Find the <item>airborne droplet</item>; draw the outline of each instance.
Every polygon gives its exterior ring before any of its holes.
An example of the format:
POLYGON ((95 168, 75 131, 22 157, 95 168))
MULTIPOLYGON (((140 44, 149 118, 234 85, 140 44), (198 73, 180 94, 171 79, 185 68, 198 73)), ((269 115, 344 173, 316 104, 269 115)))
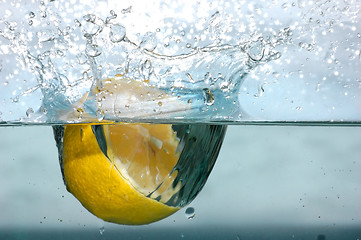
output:
POLYGON ((109 37, 110 39, 113 43, 120 42, 125 39, 126 34, 126 30, 124 26, 120 24, 114 24, 113 26, 112 24, 110 28, 111 30, 109 34, 109 37))

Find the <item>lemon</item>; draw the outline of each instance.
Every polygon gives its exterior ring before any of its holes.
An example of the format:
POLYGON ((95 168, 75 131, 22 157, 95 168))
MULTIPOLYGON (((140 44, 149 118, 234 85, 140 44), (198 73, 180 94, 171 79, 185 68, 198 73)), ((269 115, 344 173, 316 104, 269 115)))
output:
MULTIPOLYGON (((81 203, 85 208, 98 217, 106 221, 122 224, 147 224, 164 218, 176 212, 179 208, 166 205, 161 201, 146 197, 160 184, 166 182, 172 182, 174 178, 169 174, 177 162, 179 155, 177 151, 178 142, 172 130, 171 125, 143 124, 118 124, 114 125, 101 125, 104 138, 98 141, 94 132, 95 126, 89 125, 65 125, 63 140, 63 163, 64 177, 68 191, 72 193, 81 203), (100 143, 104 139, 109 145, 102 149, 100 143)), ((168 200, 172 193, 168 193, 164 201, 168 200)))
POLYGON ((71 124, 54 131, 60 155, 60 163, 67 190, 75 196, 83 206, 96 216, 106 221, 121 224, 133 225, 146 224, 160 220, 172 214, 193 200, 204 185, 213 167, 224 137, 226 127, 219 125, 189 125, 112 123, 110 119, 147 117, 156 114, 170 114, 183 111, 191 106, 183 104, 177 97, 149 85, 147 81, 137 81, 125 78, 121 75, 117 75, 113 78, 103 80, 82 97, 73 107, 75 111, 64 116, 68 119, 77 118, 93 119, 94 113, 94 102, 108 116, 107 120, 101 118, 99 125, 83 124, 71 124))

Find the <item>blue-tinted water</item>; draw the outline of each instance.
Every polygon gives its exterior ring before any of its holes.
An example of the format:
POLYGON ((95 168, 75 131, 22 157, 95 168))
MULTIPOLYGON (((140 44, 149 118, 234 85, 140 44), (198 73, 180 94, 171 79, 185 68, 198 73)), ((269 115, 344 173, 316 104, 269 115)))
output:
POLYGON ((244 239, 361 239, 361 157, 361 128, 345 127, 316 127, 230 126, 218 159, 209 179, 201 193, 189 206, 195 208, 195 217, 190 220, 186 218, 184 209, 166 219, 151 225, 136 227, 121 226, 103 222, 87 212, 75 198, 65 190, 58 164, 57 151, 50 127, 9 127, 0 129, 0 239, 244 239), (105 231, 100 234, 102 226, 105 231))

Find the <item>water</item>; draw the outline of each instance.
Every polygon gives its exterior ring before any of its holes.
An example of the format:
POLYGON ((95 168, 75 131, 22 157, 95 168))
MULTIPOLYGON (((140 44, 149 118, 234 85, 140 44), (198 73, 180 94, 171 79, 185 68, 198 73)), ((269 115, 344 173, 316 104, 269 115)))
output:
MULTIPOLYGON (((49 125, 61 123, 111 121, 188 123, 307 125, 360 126, 360 20, 360 1, 202 1, 185 3, 149 1, 104 1, 70 2, 56 1, 3 1, 0 10, 0 125, 49 125), (127 92, 134 82, 152 90, 150 95, 140 93, 127 96, 127 92), (119 81, 110 89, 105 80, 112 77, 135 80, 124 87, 119 81)), ((199 197, 206 196, 196 205, 197 221, 184 222, 184 214, 167 220, 149 229, 143 228, 145 235, 157 238, 164 233, 164 226, 178 226, 170 232, 184 238, 194 238, 201 234, 209 238, 292 238, 358 239, 360 235, 358 151, 359 147, 358 128, 300 128, 296 135, 283 130, 288 128, 247 126, 233 132, 233 137, 220 160, 219 171, 199 197), (214 209, 216 200, 226 207, 214 209), (179 223, 185 224, 180 232, 179 223), (206 226, 214 226, 214 232, 206 226), (216 231, 219 226, 225 231, 216 231), (215 189, 225 190, 215 193, 215 189)), ((1 229, 2 236, 13 238, 45 238, 50 234, 63 235, 55 230, 42 230, 66 226, 77 229, 68 236, 99 237, 99 227, 93 228, 95 220, 67 195, 62 182, 54 145, 47 127, 23 129, 1 128, 3 138, 2 147, 3 190, 1 229), (46 140, 43 144, 37 144, 42 138, 46 140), (23 142, 34 136, 39 138, 23 142)), ((142 234, 127 228, 125 232, 115 228, 113 234, 139 238, 142 234)))
POLYGON ((193 122, 235 124, 291 122, 333 124, 359 124, 360 80, 359 11, 360 5, 359 1, 328 1, 315 3, 311 1, 263 1, 259 2, 233 1, 205 1, 185 3, 153 1, 147 4, 129 1, 108 1, 104 2, 92 1, 85 3, 72 2, 72 9, 66 1, 13 2, 9 0, 3 3, 0 22, 0 87, 1 94, 0 117, 3 125, 20 124, 51 124, 55 123, 113 121, 185 123, 193 122), (108 92, 96 92, 96 88, 102 88, 103 80, 117 76, 123 79, 131 79, 148 87, 158 89, 160 94, 147 97, 136 94, 126 96, 114 88, 108 92), (77 114, 77 109, 81 109, 87 114, 77 114))
POLYGON ((77 239, 81 238, 94 239, 160 239, 179 238, 183 234, 185 239, 207 238, 212 239, 255 239, 317 239, 317 235, 325 235, 327 239, 357 239, 361 236, 360 201, 361 194, 359 185, 361 173, 360 169, 360 128, 350 127, 337 127, 247 126, 229 126, 219 157, 203 189, 191 205, 196 210, 196 216, 189 221, 185 216, 185 208, 166 219, 147 226, 131 227, 102 222, 87 211, 83 207, 65 188, 60 170, 52 129, 44 126, 0 128, 0 208, 0 237, 6 239, 37 239, 62 238, 77 239), (102 225, 106 231, 101 236, 99 230, 102 225))

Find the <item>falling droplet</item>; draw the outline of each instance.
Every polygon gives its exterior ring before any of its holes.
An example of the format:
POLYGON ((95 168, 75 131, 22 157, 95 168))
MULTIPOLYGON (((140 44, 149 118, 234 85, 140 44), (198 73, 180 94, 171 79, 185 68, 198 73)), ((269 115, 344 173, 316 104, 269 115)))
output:
POLYGON ((114 24, 113 26, 112 24, 110 28, 111 30, 109 34, 109 37, 110 39, 113 43, 120 42, 125 39, 126 34, 126 30, 124 26, 120 24, 114 24))
POLYGON ((193 219, 195 216, 195 209, 192 207, 188 207, 185 211, 185 215, 187 219, 193 219))
POLYGON ((213 105, 214 103, 214 96, 210 90, 209 88, 204 88, 203 91, 203 95, 205 104, 209 106, 213 105))

